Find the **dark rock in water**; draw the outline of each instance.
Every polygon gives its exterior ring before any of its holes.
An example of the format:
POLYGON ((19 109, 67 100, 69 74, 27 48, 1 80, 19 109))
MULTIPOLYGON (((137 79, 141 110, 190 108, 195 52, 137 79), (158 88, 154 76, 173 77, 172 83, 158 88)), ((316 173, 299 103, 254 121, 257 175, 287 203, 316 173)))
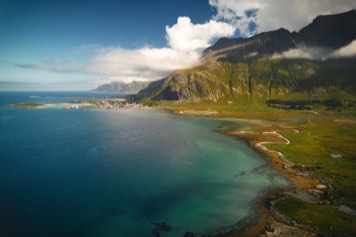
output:
POLYGON ((109 207, 107 208, 103 208, 102 211, 110 216, 118 216, 122 214, 123 212, 124 211, 117 209, 119 208, 109 207))
POLYGON ((154 228, 154 230, 153 228, 151 232, 154 236, 159 237, 160 237, 160 232, 156 229, 158 228, 154 228))
POLYGON ((184 232, 186 233, 182 236, 185 237, 197 237, 195 236, 197 235, 192 232, 186 231, 188 232, 184 232))
POLYGON ((160 223, 155 224, 156 227, 159 231, 164 232, 168 232, 172 230, 173 228, 164 222, 160 223))
POLYGON ((173 228, 164 222, 160 223, 153 224, 155 225, 155 227, 151 232, 154 236, 159 237, 161 232, 166 232, 164 233, 170 232, 173 228))

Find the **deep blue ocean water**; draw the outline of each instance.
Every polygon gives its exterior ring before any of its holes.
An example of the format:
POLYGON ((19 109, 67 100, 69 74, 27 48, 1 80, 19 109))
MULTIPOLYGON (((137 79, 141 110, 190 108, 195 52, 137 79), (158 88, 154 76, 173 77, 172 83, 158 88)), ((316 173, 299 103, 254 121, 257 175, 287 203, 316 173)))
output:
POLYGON ((255 213, 254 206, 257 197, 267 188, 287 186, 287 182, 270 167, 266 158, 250 148, 245 142, 216 132, 217 129, 240 128, 248 126, 243 120, 233 119, 217 119, 189 116, 180 116, 154 109, 102 110, 91 108, 75 110, 67 110, 60 108, 34 109, 6 108, 6 104, 25 102, 43 103, 72 102, 73 98, 89 100, 106 94, 83 92, 0 92, 0 236, 13 237, 22 236, 47 237, 51 236, 86 237, 96 236, 105 237, 155 236, 152 232, 158 223, 165 223, 173 228, 168 232, 160 232, 160 236, 183 236, 187 230, 198 234, 211 233, 223 229, 228 229, 237 222, 255 213), (28 95, 40 95, 42 98, 30 99, 28 95))

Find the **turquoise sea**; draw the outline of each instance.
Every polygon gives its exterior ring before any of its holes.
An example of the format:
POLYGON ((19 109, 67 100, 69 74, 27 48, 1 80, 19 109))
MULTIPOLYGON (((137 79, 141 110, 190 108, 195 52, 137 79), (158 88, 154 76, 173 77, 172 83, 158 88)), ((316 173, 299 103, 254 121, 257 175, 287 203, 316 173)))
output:
POLYGON ((134 109, 100 110, 92 108, 73 110, 66 110, 60 107, 40 109, 7 108, 6 104, 23 102, 46 103, 66 102, 80 99, 95 100, 92 96, 103 96, 104 94, 84 92, 0 92, 0 236, 9 237, 93 237, 114 237, 159 236, 181 237, 188 231, 198 235, 207 234, 214 234, 234 228, 238 222, 256 215, 255 202, 267 188, 288 186, 288 182, 269 166, 269 160, 249 147, 247 143, 239 139, 223 135, 216 131, 233 128, 242 128, 249 125, 242 120, 222 118, 218 119, 190 116, 174 115, 165 111, 153 109, 134 109), (30 95, 38 95, 42 98, 29 98, 30 95))

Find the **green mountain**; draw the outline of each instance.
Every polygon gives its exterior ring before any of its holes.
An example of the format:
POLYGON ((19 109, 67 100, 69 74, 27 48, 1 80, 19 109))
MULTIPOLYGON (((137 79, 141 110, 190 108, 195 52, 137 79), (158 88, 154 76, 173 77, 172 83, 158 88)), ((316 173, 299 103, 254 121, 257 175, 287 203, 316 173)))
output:
POLYGON ((332 56, 334 51, 349 44, 356 39, 356 10, 340 14, 317 17, 312 23, 298 32, 291 33, 284 29, 259 34, 250 38, 229 39, 225 38, 218 40, 216 44, 204 51, 201 65, 194 68, 176 71, 166 78, 152 83, 145 89, 141 91, 130 99, 155 101, 166 100, 177 100, 195 103, 205 101, 216 102, 220 101, 248 103, 252 101, 274 104, 282 104, 286 101, 327 101, 331 99, 344 100, 351 100, 356 97, 356 57, 338 58, 332 56), (283 56, 286 51, 302 49, 306 53, 312 53, 309 57, 297 56, 292 57, 283 56))
POLYGON ((134 81, 130 83, 126 83, 120 82, 114 81, 116 82, 113 82, 101 85, 97 88, 92 90, 92 91, 99 92, 113 92, 132 93, 136 93, 145 88, 150 84, 150 82, 138 81, 134 81))

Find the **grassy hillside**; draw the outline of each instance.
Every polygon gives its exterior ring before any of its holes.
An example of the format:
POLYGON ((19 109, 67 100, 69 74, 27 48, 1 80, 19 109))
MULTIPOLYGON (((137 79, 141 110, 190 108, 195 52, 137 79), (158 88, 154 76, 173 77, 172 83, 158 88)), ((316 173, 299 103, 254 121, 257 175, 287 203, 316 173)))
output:
POLYGON ((336 99, 342 103, 346 101, 353 101, 356 96, 356 68, 352 65, 356 65, 356 59, 319 61, 305 60, 293 60, 279 59, 262 58, 236 62, 220 61, 212 62, 190 69, 177 71, 164 80, 157 84, 150 90, 145 90, 144 93, 140 92, 135 99, 149 101, 174 100, 190 103, 226 103, 239 105, 256 104, 267 104, 268 101, 306 101, 311 104, 316 103, 321 103, 325 100, 336 99))

